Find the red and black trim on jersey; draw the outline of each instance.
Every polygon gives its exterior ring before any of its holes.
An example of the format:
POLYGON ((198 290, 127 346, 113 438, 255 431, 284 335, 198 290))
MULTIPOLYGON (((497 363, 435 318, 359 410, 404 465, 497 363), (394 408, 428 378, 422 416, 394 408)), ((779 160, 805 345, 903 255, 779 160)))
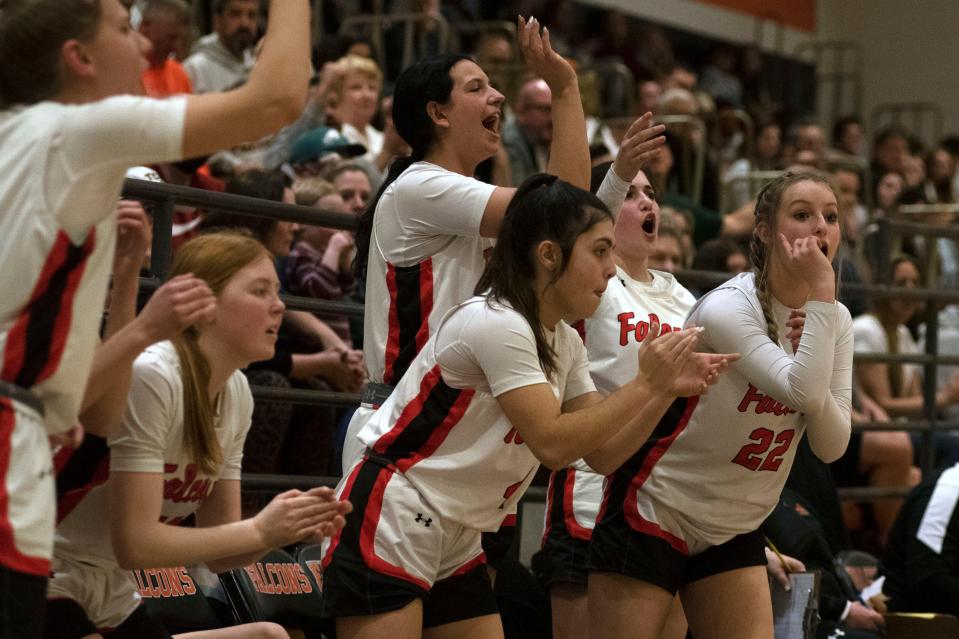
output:
POLYGON ((436 364, 421 380, 419 392, 407 403, 392 428, 378 439, 371 447, 374 453, 394 464, 399 471, 404 472, 421 460, 432 455, 445 439, 454 426, 462 419, 475 393, 473 389, 457 389, 449 386, 443 381, 440 366, 436 364))
POLYGON ((417 264, 404 267, 398 267, 391 263, 387 264, 386 284, 389 295, 388 332, 385 352, 383 380, 385 384, 396 385, 402 377, 415 357, 429 339, 429 317, 433 307, 433 260, 429 258, 417 264))
POLYGON ((13 439, 18 417, 16 409, 9 398, 0 397, 0 565, 18 572, 45 577, 49 575, 50 561, 45 558, 28 556, 20 552, 16 545, 13 523, 10 516, 10 495, 6 480, 13 452, 13 439))
POLYGON ((109 476, 109 466, 110 458, 109 449, 106 439, 87 433, 78 449, 63 448, 54 456, 54 466, 56 474, 57 506, 57 523, 62 522, 93 489, 105 483, 109 476))
POLYGON ((573 508, 574 489, 577 470, 573 468, 566 468, 550 474, 547 495, 547 518, 542 543, 544 544, 551 533, 564 534, 574 539, 589 541, 592 535, 592 529, 580 525, 576 520, 573 508))
POLYGON ((690 554, 685 541, 662 529, 656 522, 652 522, 642 517, 637 508, 637 492, 651 473, 655 465, 685 428, 699 402, 699 396, 675 399, 660 420, 648 441, 609 478, 605 486, 603 500, 597 520, 597 527, 616 512, 607 512, 620 509, 631 527, 636 531, 663 539, 679 552, 685 555, 690 554))
POLYGON ((82 245, 74 245, 64 231, 59 231, 42 269, 29 301, 12 326, 7 336, 0 378, 24 388, 30 388, 51 376, 59 366, 69 333, 72 318, 73 300, 80 283, 88 258, 95 248, 95 229, 91 229, 82 245))

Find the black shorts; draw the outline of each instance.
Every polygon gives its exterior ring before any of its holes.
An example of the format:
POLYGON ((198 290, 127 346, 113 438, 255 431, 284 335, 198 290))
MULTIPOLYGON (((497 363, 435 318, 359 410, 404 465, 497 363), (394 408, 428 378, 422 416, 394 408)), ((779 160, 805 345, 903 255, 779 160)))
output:
POLYGON ((324 580, 323 618, 330 618, 381 614, 403 608, 416 598, 423 599, 423 626, 431 627, 497 613, 498 609, 487 572, 485 558, 479 550, 479 533, 447 524, 438 513, 419 512, 414 521, 412 511, 426 511, 425 505, 417 502, 418 496, 393 469, 372 461, 365 461, 353 470, 341 497, 351 501, 354 509, 347 515, 346 525, 333 539, 324 557, 324 580), (386 526, 399 541, 391 546, 401 553, 429 553, 446 561, 450 556, 443 554, 447 539, 463 539, 467 554, 453 564, 457 569, 450 568, 443 577, 431 583, 412 578, 405 573, 403 563, 394 563, 394 569, 379 556, 368 557, 374 538, 380 526, 386 526), (393 505, 412 498, 409 521, 381 518, 379 508, 391 498, 390 490, 395 480, 398 486, 393 505), (424 533, 417 537, 405 532, 412 529, 424 533))
POLYGON ((481 544, 489 566, 497 571, 513 548, 516 537, 516 514, 507 517, 498 530, 494 532, 482 532, 481 544))
POLYGON ((46 598, 47 578, 15 571, 0 565, 0 637, 14 639, 35 639, 42 636, 47 602, 46 598))
POLYGON ((542 549, 536 556, 536 572, 541 575, 547 588, 563 583, 586 586, 587 582, 587 560, 591 533, 591 529, 580 527, 570 530, 569 514, 566 510, 566 498, 568 468, 552 473, 548 489, 548 510, 546 514, 547 524, 542 543, 542 549))
POLYGON ((860 472, 862 443, 863 432, 852 431, 845 453, 840 458, 829 465, 836 483, 838 487, 860 486, 867 484, 867 474, 860 472))
POLYGON ((758 530, 739 535, 720 545, 710 547, 692 557, 679 551, 663 538, 634 530, 626 520, 621 508, 608 508, 594 530, 590 545, 587 566, 588 572, 613 572, 656 585, 674 594, 684 585, 716 574, 747 567, 766 565, 765 542, 762 533, 758 530))
POLYGON ((91 634, 99 633, 106 639, 170 639, 171 635, 161 623, 150 616, 144 605, 140 605, 118 627, 111 629, 98 629, 90 620, 81 605, 72 599, 53 599, 48 602, 48 615, 44 637, 48 639, 78 639, 91 634))

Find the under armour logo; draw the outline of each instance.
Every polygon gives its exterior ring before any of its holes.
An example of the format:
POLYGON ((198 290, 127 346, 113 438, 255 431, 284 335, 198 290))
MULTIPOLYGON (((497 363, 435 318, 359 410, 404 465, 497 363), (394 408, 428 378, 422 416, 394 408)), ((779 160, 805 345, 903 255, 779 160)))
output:
POLYGON ((432 521, 432 518, 423 517, 425 516, 421 513, 418 513, 414 521, 418 523, 422 522, 425 527, 429 527, 432 521))

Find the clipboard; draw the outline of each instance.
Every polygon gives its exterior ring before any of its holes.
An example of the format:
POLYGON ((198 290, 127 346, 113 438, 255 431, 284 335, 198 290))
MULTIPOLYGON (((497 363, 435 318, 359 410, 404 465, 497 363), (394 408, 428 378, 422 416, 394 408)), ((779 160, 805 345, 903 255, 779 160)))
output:
POLYGON ((787 591, 778 581, 770 579, 770 586, 773 609, 774 635, 775 639, 810 639, 814 637, 819 624, 818 602, 820 591, 820 575, 818 571, 790 573, 791 590, 787 591))

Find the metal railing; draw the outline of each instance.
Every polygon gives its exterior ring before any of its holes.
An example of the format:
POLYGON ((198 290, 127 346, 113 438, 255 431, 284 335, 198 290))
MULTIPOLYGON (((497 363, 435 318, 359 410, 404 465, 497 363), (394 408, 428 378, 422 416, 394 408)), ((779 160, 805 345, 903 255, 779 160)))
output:
MULTIPOLYGON (((356 219, 351 215, 180 186, 128 179, 124 184, 123 197, 153 202, 154 240, 151 265, 154 277, 142 280, 144 288, 153 289, 168 275, 170 265, 172 217, 176 204, 279 220, 288 220, 350 230, 355 229, 356 219)), ((935 397, 936 369, 941 365, 959 365, 959 356, 937 355, 939 320, 937 310, 941 304, 959 304, 959 291, 894 287, 886 284, 864 285, 843 284, 845 289, 866 295, 874 299, 893 298, 927 301, 925 352, 913 355, 884 353, 856 354, 856 361, 893 362, 920 364, 924 371, 923 393, 924 405, 921 418, 897 422, 873 422, 853 425, 856 431, 911 431, 923 433, 924 441, 924 472, 931 470, 935 459, 934 436, 937 431, 959 430, 959 421, 945 421, 938 419, 935 397)), ((254 398, 303 404, 349 407, 359 404, 359 394, 301 389, 283 389, 253 386, 254 398)), ((259 491, 277 491, 293 487, 335 485, 339 478, 277 475, 243 474, 244 489, 259 491)), ((362 316, 363 305, 283 295, 283 300, 290 308, 362 316)), ((888 221, 885 226, 885 233, 908 233, 948 237, 959 241, 959 229, 934 226, 917 222, 888 221)), ((885 488, 856 488, 840 490, 841 497, 854 499, 901 497, 906 490, 885 488)), ((729 274, 686 270, 675 273, 678 279, 688 285, 718 284, 728 279, 729 274)), ((526 501, 543 501, 545 489, 533 487, 527 494, 526 501)))
POLYGON ((810 61, 815 65, 817 89, 817 112, 821 118, 828 118, 828 127, 845 114, 862 112, 863 96, 863 78, 864 56, 862 44, 852 41, 809 41, 797 45, 793 54, 798 58, 810 61))

